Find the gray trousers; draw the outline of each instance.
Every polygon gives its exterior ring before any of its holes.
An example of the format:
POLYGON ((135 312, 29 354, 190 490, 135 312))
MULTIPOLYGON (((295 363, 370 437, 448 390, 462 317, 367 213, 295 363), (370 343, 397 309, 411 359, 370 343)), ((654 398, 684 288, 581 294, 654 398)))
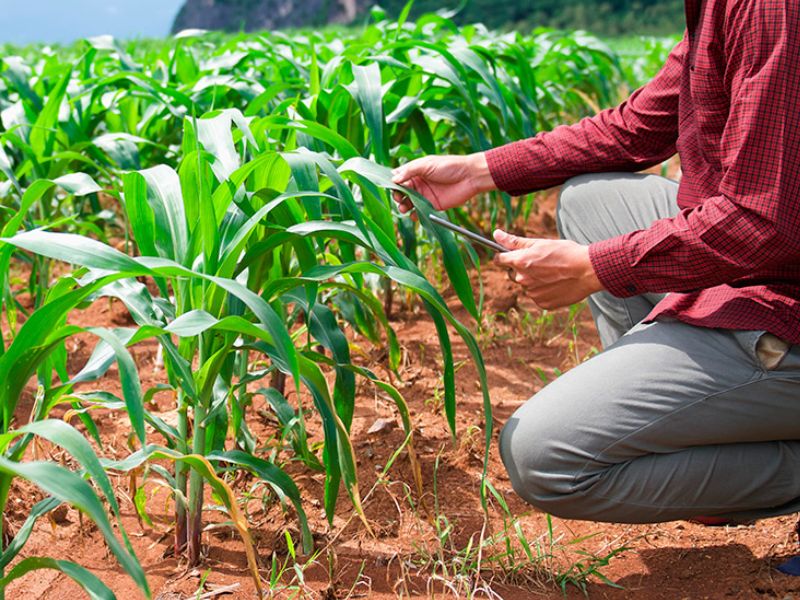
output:
MULTIPOLYGON (((515 412, 501 432, 500 451, 514 490, 533 506, 563 518, 630 523, 648 523, 704 516, 719 516, 745 520, 800 511, 800 349, 761 331, 736 331, 694 327, 671 319, 639 324, 662 296, 650 294, 623 300, 602 292, 589 299, 605 351, 556 379, 515 412)), ((561 236, 585 244, 649 226, 652 221, 676 214, 677 183, 652 175, 606 174, 579 177, 569 181, 562 191, 558 211, 558 225, 561 236)))

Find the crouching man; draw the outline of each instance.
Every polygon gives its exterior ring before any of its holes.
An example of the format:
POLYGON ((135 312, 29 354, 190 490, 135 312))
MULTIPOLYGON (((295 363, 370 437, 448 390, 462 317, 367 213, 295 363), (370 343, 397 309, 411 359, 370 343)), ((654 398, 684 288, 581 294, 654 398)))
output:
MULTIPOLYGON (((557 217, 561 240, 527 239, 496 231, 497 241, 513 250, 495 258, 542 308, 564 307, 587 296, 605 351, 556 380, 519 408, 501 431, 500 450, 515 491, 531 505, 565 518, 635 523, 697 518, 709 523, 780 515, 800 510, 800 348, 800 240, 800 4, 783 0, 686 0, 687 32, 657 76, 620 106, 579 122, 480 154, 421 158, 395 170, 395 181, 424 193, 440 210, 461 205, 473 196, 498 188, 516 196, 563 183, 557 217), (652 175, 632 174, 660 163, 677 152, 683 169, 680 183, 652 175)), ((397 196, 402 211, 410 209, 408 200, 397 196)))

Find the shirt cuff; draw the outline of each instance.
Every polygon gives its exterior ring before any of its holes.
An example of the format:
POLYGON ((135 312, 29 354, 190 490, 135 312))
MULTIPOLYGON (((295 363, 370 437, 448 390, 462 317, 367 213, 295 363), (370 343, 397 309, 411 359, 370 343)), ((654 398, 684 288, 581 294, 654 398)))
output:
POLYGON ((515 145, 519 142, 509 144, 489 150, 485 154, 489 170, 496 187, 512 196, 521 196, 531 191, 530 182, 526 182, 527 172, 523 165, 523 158, 521 150, 515 145))
POLYGON ((625 242, 626 236, 619 236, 608 240, 592 243, 589 247, 589 258, 596 275, 605 288, 614 296, 622 298, 630 297, 644 293, 637 281, 627 258, 626 246, 625 242))

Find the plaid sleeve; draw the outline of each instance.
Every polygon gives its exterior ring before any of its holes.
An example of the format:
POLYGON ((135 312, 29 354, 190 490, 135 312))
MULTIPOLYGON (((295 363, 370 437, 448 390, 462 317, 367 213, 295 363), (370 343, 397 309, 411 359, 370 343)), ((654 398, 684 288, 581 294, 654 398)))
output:
POLYGON ((614 238, 591 244, 589 248, 589 258, 596 275, 606 290, 616 297, 625 298, 641 294, 645 290, 640 290, 635 278, 631 273, 631 269, 626 269, 623 262, 626 256, 625 241, 624 236, 614 238))
MULTIPOLYGON (((740 0, 730 3, 726 21, 724 73, 716 84, 730 97, 730 106, 714 105, 716 98, 695 105, 695 115, 702 114, 699 134, 720 127, 720 143, 706 148, 706 153, 715 161, 721 173, 718 194, 701 200, 698 206, 686 209, 674 218, 657 221, 649 228, 592 245, 589 252, 598 276, 613 294, 624 296, 645 292, 685 292, 726 284, 780 265, 796 264, 800 255, 800 68, 800 22, 797 3, 783 0, 740 0)), ((708 69, 707 78, 715 66, 696 64, 692 71, 708 69)))
POLYGON ((630 98, 614 109, 606 110, 570 126, 560 126, 550 132, 544 132, 530 139, 512 143, 489 151, 486 156, 493 179, 498 188, 515 196, 561 184, 571 177, 585 173, 618 171, 636 171, 657 164, 676 153, 675 144, 678 134, 678 101, 682 65, 688 44, 684 38, 672 52, 663 68, 652 81, 632 94, 630 98))

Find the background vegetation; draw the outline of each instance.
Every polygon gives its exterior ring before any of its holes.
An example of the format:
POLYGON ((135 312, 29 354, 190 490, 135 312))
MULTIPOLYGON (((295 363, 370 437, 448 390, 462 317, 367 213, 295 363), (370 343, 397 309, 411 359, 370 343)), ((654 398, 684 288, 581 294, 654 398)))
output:
MULTIPOLYGON (((679 33, 684 27, 683 0, 652 1, 648 0, 511 0, 500 2, 489 0, 417 0, 412 11, 413 17, 429 12, 444 9, 453 10, 453 20, 460 24, 481 22, 491 28, 511 28, 523 31, 543 26, 569 30, 582 29, 601 35, 621 36, 630 35, 665 35, 679 33)), ((394 17, 403 9, 404 0, 384 0, 378 4, 386 9, 394 17)))
MULTIPOLYGON (((507 0, 500 2, 493 0, 416 0, 411 12, 412 20, 430 12, 443 11, 458 25, 481 23, 488 27, 529 31, 541 26, 572 30, 582 29, 603 35, 670 35, 680 33, 684 27, 683 0, 507 0)), ((392 18, 398 18, 406 4, 406 0, 346 0, 235 0, 187 0, 176 19, 173 32, 189 27, 197 27, 230 31, 320 26, 330 22, 344 23, 349 17, 343 6, 350 1, 362 17, 374 6, 379 6, 392 18)))

